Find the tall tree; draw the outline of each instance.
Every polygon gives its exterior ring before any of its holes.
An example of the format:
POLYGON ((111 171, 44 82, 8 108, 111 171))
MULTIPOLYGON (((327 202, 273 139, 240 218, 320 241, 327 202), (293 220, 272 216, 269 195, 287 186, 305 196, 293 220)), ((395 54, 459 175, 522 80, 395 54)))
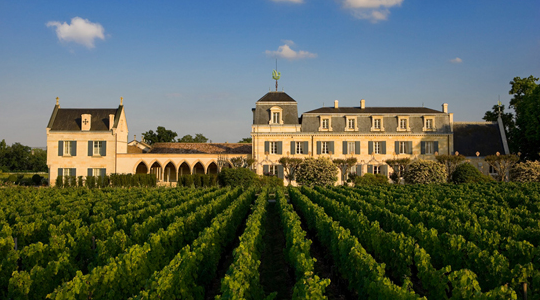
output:
POLYGON ((244 138, 237 143, 252 143, 252 138, 250 137, 246 138, 244 138))
POLYGON ((195 137, 189 134, 182 137, 183 138, 178 139, 178 142, 183 143, 205 143, 209 140, 202 134, 199 133, 195 135, 195 137))
POLYGON ((142 134, 146 142, 150 145, 152 145, 159 142, 175 142, 175 138, 177 137, 177 133, 173 131, 169 130, 168 131, 165 127, 159 126, 158 125, 156 133, 155 131, 155 133, 151 130, 142 134))
POLYGON ((522 154, 521 158, 525 160, 538 160, 540 156, 540 86, 535 82, 539 80, 531 75, 527 78, 516 77, 509 83, 513 86, 509 92, 513 97, 510 102, 510 106, 514 108, 515 112, 515 127, 511 139, 516 146, 516 150, 522 154))

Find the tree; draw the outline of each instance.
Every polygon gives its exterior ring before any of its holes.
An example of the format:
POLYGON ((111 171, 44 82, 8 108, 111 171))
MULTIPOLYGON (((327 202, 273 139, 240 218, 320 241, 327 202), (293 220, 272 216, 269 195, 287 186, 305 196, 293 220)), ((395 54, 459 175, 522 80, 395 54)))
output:
POLYGON ((399 183, 399 179, 402 177, 405 170, 408 164, 409 165, 411 161, 411 159, 409 158, 403 158, 399 159, 394 159, 386 160, 385 162, 393 169, 393 173, 391 176, 391 178, 394 182, 399 183))
POLYGON ((496 179, 500 181, 508 181, 508 173, 512 168, 519 160, 518 156, 513 154, 503 155, 498 154, 496 155, 492 155, 486 156, 485 160, 488 164, 494 168, 498 175, 496 179))
POLYGON ((189 134, 182 137, 182 138, 178 140, 178 142, 183 143, 205 143, 209 140, 205 136, 199 133, 195 135, 195 138, 194 138, 189 134))
POLYGON ((229 160, 233 168, 251 168, 251 167, 255 161, 254 159, 250 158, 243 157, 241 156, 237 156, 239 157, 234 157, 229 160))
POLYGON ((492 107, 492 111, 487 111, 482 119, 486 121, 497 122, 500 113, 502 121, 503 122, 506 135, 510 150, 511 152, 517 151, 516 145, 514 145, 512 137, 514 133, 515 127, 514 115, 511 112, 505 113, 505 105, 495 105, 492 107))
POLYGON ((295 173, 298 167, 302 161, 302 159, 298 158, 297 158, 284 157, 280 158, 279 162, 283 167, 285 173, 285 177, 288 181, 289 186, 291 182, 291 181, 296 179, 295 178, 295 173))
POLYGON ((493 179, 483 174, 475 167, 469 163, 464 163, 457 166, 455 170, 452 174, 452 182, 457 184, 466 183, 471 183, 488 182, 493 179))
POLYGON ((302 161, 299 165, 296 171, 296 182, 301 185, 312 186, 322 186, 333 185, 337 180, 337 168, 329 158, 321 157, 316 159, 312 158, 307 158, 302 161))
POLYGON ((41 149, 32 149, 31 147, 23 145, 19 143, 15 143, 10 146, 6 144, 5 140, 0 141, 0 170, 8 172, 9 171, 16 172, 21 171, 47 172, 48 168, 46 163, 47 157, 46 151, 41 149))
POLYGON ((344 185, 349 177, 350 169, 357 164, 357 158, 353 157, 349 157, 351 158, 341 159, 334 159, 333 162, 341 171, 342 177, 342 181, 344 185))
POLYGON ((237 143, 252 143, 252 138, 250 137, 246 138, 244 138, 237 143))
POLYGON ((540 182, 540 161, 527 161, 516 164, 511 170, 510 173, 510 177, 511 181, 520 182, 540 182))
POLYGON ((522 154, 521 158, 525 160, 536 160, 540 159, 539 150, 540 152, 540 85, 536 85, 535 87, 528 90, 527 94, 523 95, 515 106, 516 117, 515 121, 516 127, 514 131, 513 139, 518 146, 518 151, 522 154))
POLYGON ((158 125, 156 133, 155 133, 151 130, 142 134, 144 138, 145 141, 150 145, 152 145, 156 143, 165 142, 175 142, 175 138, 177 137, 177 133, 173 131, 169 130, 168 131, 165 127, 159 126, 158 125))
POLYGON ((405 182, 411 184, 417 184, 440 183, 445 183, 447 179, 446 169, 445 165, 434 161, 426 160, 419 160, 413 162, 409 164, 407 169, 404 175, 405 182))
POLYGON ((447 180, 450 182, 452 173, 453 173, 458 165, 466 160, 466 158, 462 155, 448 155, 444 154, 442 155, 437 155, 436 158, 437 161, 442 164, 446 167, 445 169, 447 173, 447 180))

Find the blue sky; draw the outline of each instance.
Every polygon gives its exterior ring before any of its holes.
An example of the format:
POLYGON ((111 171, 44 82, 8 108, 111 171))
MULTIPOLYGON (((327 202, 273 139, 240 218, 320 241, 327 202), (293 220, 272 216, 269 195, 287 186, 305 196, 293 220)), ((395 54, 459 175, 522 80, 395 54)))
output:
POLYGON ((331 0, 176 1, 0 1, 0 138, 10 144, 18 142, 35 147, 47 145, 45 128, 58 96, 62 108, 96 107, 103 108, 116 107, 123 96, 131 137, 162 126, 175 131, 180 135, 202 133, 214 142, 235 142, 250 135, 252 117, 251 108, 275 84, 270 75, 277 59, 281 77, 278 85, 297 101, 300 113, 339 101, 341 106, 358 106, 360 99, 366 99, 366 106, 423 106, 440 109, 442 103, 448 103, 455 121, 481 121, 484 112, 496 104, 499 94, 503 104, 508 104, 510 81, 515 77, 540 76, 540 0, 508 1, 331 0))

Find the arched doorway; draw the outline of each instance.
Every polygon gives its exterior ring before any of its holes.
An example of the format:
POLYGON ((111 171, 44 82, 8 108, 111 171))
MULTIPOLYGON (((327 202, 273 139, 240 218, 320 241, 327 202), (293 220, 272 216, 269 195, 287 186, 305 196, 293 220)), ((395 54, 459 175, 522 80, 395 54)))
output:
POLYGON ((167 182, 176 182, 177 180, 176 168, 172 162, 170 162, 165 166, 164 171, 164 181, 167 182))
POLYGON ((180 165, 178 173, 179 176, 185 175, 187 175, 191 174, 190 167, 186 162, 184 162, 180 165))
POLYGON ((150 174, 154 174, 156 177, 157 181, 162 181, 163 179, 163 174, 161 165, 160 165, 157 161, 153 163, 150 169, 150 174))
POLYGON ((137 165, 136 169, 135 174, 146 174, 148 173, 148 169, 147 165, 143 162, 142 161, 137 165))
POLYGON ((203 165, 202 166, 201 162, 197 162, 193 168, 193 174, 205 174, 205 169, 203 165))
POLYGON ((216 163, 215 162, 211 162, 207 169, 207 174, 217 174, 218 172, 218 167, 216 163))

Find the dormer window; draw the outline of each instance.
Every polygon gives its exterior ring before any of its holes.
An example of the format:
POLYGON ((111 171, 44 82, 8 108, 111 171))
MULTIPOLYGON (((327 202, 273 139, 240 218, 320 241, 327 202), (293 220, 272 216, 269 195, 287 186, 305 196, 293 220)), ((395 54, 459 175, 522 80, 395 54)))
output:
POLYGON ((282 113, 282 108, 280 107, 275 106, 270 109, 270 119, 269 124, 283 124, 282 113))
POLYGON ((357 120, 356 116, 346 116, 346 122, 345 131, 358 131, 358 127, 357 120))
POLYGON ((320 124, 319 131, 332 131, 331 118, 332 117, 322 117, 321 115, 320 120, 320 124))
POLYGON ((424 116, 424 124, 423 131, 432 131, 436 130, 435 125, 435 118, 432 116, 424 116))
POLYGON ((372 116, 372 124, 371 131, 384 131, 383 118, 382 116, 372 116))
POLYGON ((398 116, 398 124, 397 131, 410 131, 410 129, 409 116, 398 116))

